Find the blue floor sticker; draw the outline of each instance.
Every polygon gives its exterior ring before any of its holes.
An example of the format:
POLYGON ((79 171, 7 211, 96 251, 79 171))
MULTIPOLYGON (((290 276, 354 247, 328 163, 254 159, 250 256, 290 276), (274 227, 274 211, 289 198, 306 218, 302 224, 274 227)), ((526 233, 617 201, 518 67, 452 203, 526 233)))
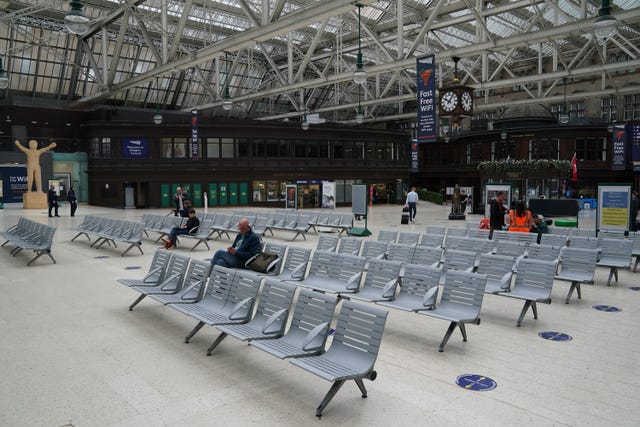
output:
POLYGON ((101 256, 95 256, 94 259, 104 259, 109 258, 109 256, 103 255, 101 256))
POLYGON ((335 329, 329 329, 328 334, 330 336, 334 335, 335 333, 335 329))
POLYGON ((639 286, 635 286, 633 287, 628 288, 635 291, 640 291, 640 287, 639 286))
POLYGON ((572 337, 569 335, 564 333, 551 331, 544 331, 546 332, 541 332, 537 335, 542 338, 553 341, 571 341, 572 337))
POLYGON ((497 383, 492 379, 488 377, 480 375, 474 374, 466 374, 458 376, 456 380, 456 384, 465 389, 476 391, 489 391, 494 389, 497 387, 497 383))
POLYGON ((597 306, 593 306, 593 308, 600 311, 611 312, 618 312, 622 311, 622 309, 614 306, 600 305, 595 305, 597 306))
POLYGON ((143 267, 139 266, 128 266, 123 269, 128 270, 135 270, 140 269, 143 267))

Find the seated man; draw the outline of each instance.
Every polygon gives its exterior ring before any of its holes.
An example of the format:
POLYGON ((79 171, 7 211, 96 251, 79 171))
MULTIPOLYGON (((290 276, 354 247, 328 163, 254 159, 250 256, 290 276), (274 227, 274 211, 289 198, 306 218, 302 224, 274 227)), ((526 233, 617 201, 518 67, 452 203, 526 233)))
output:
POLYGON ((545 234, 549 233, 549 229, 547 224, 542 217, 536 214, 532 214, 533 223, 530 230, 532 232, 534 232, 540 234, 545 234))
POLYGON ((244 218, 238 222, 238 228, 240 232, 236 237, 232 246, 224 250, 217 250, 210 262, 214 265, 218 265, 231 268, 238 267, 244 267, 245 261, 261 252, 261 242, 259 236, 253 232, 248 219, 244 218))
POLYGON ((176 236, 181 235, 191 234, 196 232, 199 226, 200 222, 196 215, 195 211, 192 207, 188 211, 188 220, 185 226, 181 228, 175 227, 172 228, 168 237, 168 239, 162 239, 165 243, 164 249, 169 249, 176 246, 176 236))

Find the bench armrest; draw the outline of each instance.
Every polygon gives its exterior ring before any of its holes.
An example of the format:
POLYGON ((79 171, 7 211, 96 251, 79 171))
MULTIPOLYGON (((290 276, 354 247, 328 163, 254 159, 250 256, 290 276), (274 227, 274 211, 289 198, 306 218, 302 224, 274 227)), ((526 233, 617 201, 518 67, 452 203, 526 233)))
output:
POLYGON ((423 305, 427 310, 431 310, 435 309, 437 300, 438 292, 438 286, 434 286, 428 290, 425 294, 423 298, 423 305))
POLYGON ((386 299, 390 299, 394 297, 396 292, 398 281, 398 279, 393 279, 388 282, 387 282, 382 291, 382 297, 386 299))
POLYGON ((195 299, 195 297, 187 297, 187 294, 196 287, 202 284, 202 281, 200 280, 195 282, 183 290, 183 294, 180 299, 187 300, 195 299))
POLYGON ((291 274, 291 278, 297 280, 302 280, 304 277, 304 273, 306 269, 307 265, 307 262, 301 264, 294 269, 291 274))
POLYGON ((151 277, 162 270, 162 267, 157 267, 149 272, 143 279, 143 283, 150 283, 152 282, 147 280, 151 278, 151 277))
POLYGON ((167 282, 171 282, 177 278, 179 278, 179 274, 175 273, 174 274, 167 278, 163 281, 164 284, 159 288, 162 290, 166 290, 167 282))
POLYGON ((508 292, 510 289, 511 280, 513 272, 508 272, 504 274, 500 280, 500 288, 503 290, 508 292))
POLYGON ((321 333, 326 330, 329 326, 328 322, 323 322, 315 327, 307 333, 304 339, 302 347, 303 351, 311 351, 319 349, 323 346, 325 335, 321 333))
POLYGON ((358 289, 360 284, 360 280, 362 276, 362 272, 359 272, 352 275, 347 282, 345 286, 347 290, 356 290, 358 289))
POLYGON ((275 312, 270 316, 268 318, 262 330, 262 334, 274 334, 281 333, 284 329, 286 324, 286 320, 288 316, 288 309, 282 309, 275 312))
POLYGON ((228 316, 230 320, 239 320, 246 319, 249 315, 249 308, 244 306, 249 305, 250 307, 253 302, 254 298, 252 297, 248 297, 241 301, 236 304, 233 308, 231 312, 228 316))

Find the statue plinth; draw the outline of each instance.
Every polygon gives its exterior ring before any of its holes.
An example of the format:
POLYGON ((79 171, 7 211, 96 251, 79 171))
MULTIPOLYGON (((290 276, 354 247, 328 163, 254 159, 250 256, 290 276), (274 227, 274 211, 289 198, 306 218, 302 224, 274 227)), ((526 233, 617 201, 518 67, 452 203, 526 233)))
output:
POLYGON ((47 194, 43 192, 27 192, 23 194, 23 209, 40 209, 47 208, 48 206, 47 194))

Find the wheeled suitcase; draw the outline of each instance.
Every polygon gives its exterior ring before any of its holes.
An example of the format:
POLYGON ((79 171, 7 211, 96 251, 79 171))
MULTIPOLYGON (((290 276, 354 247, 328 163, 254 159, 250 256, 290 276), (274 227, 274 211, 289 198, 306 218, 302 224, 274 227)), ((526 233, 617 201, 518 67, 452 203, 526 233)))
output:
POLYGON ((409 215, 405 213, 403 213, 401 219, 401 224, 408 224, 409 222, 409 215))

